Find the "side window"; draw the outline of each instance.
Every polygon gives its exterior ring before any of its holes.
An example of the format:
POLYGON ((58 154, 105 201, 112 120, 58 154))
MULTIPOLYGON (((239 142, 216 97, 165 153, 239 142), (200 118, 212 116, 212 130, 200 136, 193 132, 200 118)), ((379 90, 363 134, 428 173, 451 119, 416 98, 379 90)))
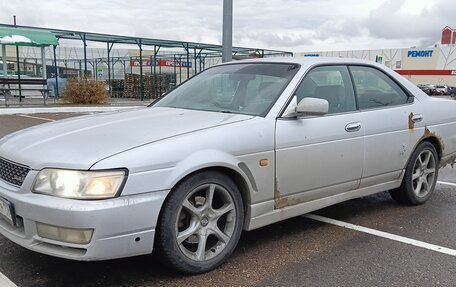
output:
POLYGON ((352 73, 358 99, 359 107, 361 109, 366 109, 406 104, 409 100, 409 99, 405 92, 388 76, 382 72, 374 68, 362 66, 351 66, 350 69, 352 73))
POLYGON ((329 104, 329 113, 340 113, 354 111, 356 110, 356 101, 348 70, 346 66, 322 66, 311 70, 302 81, 296 91, 298 102, 306 97, 318 98, 327 100, 329 104))

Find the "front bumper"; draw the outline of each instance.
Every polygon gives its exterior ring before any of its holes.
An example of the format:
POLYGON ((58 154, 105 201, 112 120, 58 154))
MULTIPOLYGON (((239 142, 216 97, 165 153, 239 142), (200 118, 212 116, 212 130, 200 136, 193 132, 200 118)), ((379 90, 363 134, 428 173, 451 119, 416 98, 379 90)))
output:
POLYGON ((17 222, 16 226, 11 225, 8 221, 0 217, 0 234, 14 242, 28 249, 45 254, 63 258, 85 261, 113 259, 151 253, 153 248, 155 229, 160 210, 168 191, 152 192, 103 200, 73 200, 32 193, 8 185, 0 181, 0 197, 7 200, 14 205, 17 222), (57 241, 40 237, 37 232, 37 222, 60 227, 79 229, 95 229, 90 243, 83 245, 57 241))

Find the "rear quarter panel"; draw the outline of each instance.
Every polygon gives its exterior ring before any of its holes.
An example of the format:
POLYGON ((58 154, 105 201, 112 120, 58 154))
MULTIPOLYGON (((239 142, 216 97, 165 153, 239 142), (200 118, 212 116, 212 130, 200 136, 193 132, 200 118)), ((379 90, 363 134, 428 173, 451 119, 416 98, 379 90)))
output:
POLYGON ((415 100, 419 101, 422 105, 423 122, 425 126, 423 130, 419 129, 422 134, 418 140, 417 144, 426 138, 433 137, 437 139, 440 144, 442 153, 440 158, 448 162, 441 162, 441 167, 455 160, 456 152, 456 101, 451 99, 433 97, 426 94, 414 84, 392 70, 385 69, 391 76, 395 78, 407 89, 415 96, 415 100))
POLYGON ((424 119, 426 126, 423 136, 423 138, 429 137, 433 137, 437 138, 441 145, 442 153, 442 158, 446 158, 456 156, 456 101, 454 100, 427 97, 426 99, 422 99, 425 108, 424 119))

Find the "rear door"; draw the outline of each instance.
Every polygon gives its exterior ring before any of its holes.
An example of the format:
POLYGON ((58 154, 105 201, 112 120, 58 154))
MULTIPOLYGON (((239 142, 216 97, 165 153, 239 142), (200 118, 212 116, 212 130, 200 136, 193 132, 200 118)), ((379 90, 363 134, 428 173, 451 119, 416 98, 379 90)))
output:
POLYGON ((361 113, 365 137, 364 146, 365 150, 363 176, 361 187, 384 183, 398 179, 418 139, 423 135, 424 125, 421 104, 412 97, 398 82, 381 70, 371 66, 350 66, 351 73, 361 113))

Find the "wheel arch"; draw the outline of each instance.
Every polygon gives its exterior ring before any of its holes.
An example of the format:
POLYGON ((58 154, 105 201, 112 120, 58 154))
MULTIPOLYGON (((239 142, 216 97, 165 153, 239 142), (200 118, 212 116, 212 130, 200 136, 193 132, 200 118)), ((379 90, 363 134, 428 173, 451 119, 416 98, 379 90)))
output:
MULTIPOLYGON (((433 192, 438 175, 438 164, 443 152, 443 148, 438 138, 432 135, 428 135, 420 139, 414 147, 404 169, 402 181, 400 187, 388 191, 392 198, 397 202, 410 205, 416 205, 425 203, 432 193, 433 192), (434 147, 436 154, 434 174, 435 173, 432 184, 430 186, 428 180, 426 177, 427 185, 427 189, 425 195, 416 195, 415 187, 413 187, 413 174, 415 167, 415 160, 418 155, 419 157, 424 149, 419 147, 424 144, 430 145, 434 147)), ((421 193, 422 189, 421 184, 417 193, 421 193)), ((422 174, 419 176, 423 176, 423 172, 422 174)))
MULTIPOLYGON (((190 173, 181 179, 176 185, 183 181, 187 178, 195 174, 199 173, 203 173, 209 171, 215 171, 226 175, 235 183, 239 190, 241 194, 242 202, 243 200, 244 212, 245 218, 247 218, 248 212, 248 208, 250 204, 251 200, 250 191, 249 185, 244 177, 237 171, 231 168, 224 166, 211 166, 196 170, 190 173)), ((245 221, 244 224, 245 226, 245 221)))
POLYGON ((428 142, 432 144, 436 150, 437 152, 438 157, 439 161, 442 157, 443 155, 443 148, 441 143, 437 137, 433 136, 430 136, 423 139, 419 142, 417 146, 422 143, 424 142, 428 142))
MULTIPOLYGON (((248 200, 245 198, 250 196, 248 193, 248 184, 240 173, 233 169, 223 166, 208 166, 203 168, 197 169, 187 174, 178 180, 166 196, 163 204, 160 209, 157 222, 155 235, 153 245, 159 247, 152 250, 166 261, 163 261, 171 266, 187 273, 200 273, 206 269, 214 268, 223 263, 228 258, 235 248, 247 221, 245 218, 248 209, 246 208, 248 200), (179 193, 173 193, 183 183, 188 179, 195 184, 194 178, 190 178, 197 175, 197 179, 202 180, 201 174, 210 171, 212 176, 216 177, 222 180, 227 177, 232 180, 235 185, 239 188, 241 198, 244 209, 244 221, 239 221, 240 224, 235 228, 235 233, 231 234, 236 236, 234 241, 230 240, 226 246, 232 246, 229 248, 224 248, 221 252, 229 251, 215 262, 215 267, 207 267, 203 265, 189 265, 184 259, 177 257, 175 252, 179 252, 178 249, 174 248, 174 244, 169 245, 168 242, 175 242, 170 239, 170 228, 172 229, 174 225, 169 225, 170 214, 179 216, 179 213, 176 214, 174 209, 166 209, 167 203, 176 203, 175 198, 172 194, 179 196, 179 193), (216 172, 226 176, 221 178, 213 172, 216 172)), ((208 264, 209 260, 202 263, 208 264)), ((232 183, 228 184, 232 187, 232 183)), ((219 253, 218 256, 223 253, 219 253)))
MULTIPOLYGON (((202 173, 209 171, 215 171, 224 174, 230 178, 234 182, 238 188, 242 199, 242 203, 244 208, 244 216, 243 229, 250 220, 250 209, 252 184, 249 177, 241 173, 243 170, 238 167, 239 171, 235 167, 213 164, 213 165, 209 165, 190 170, 183 174, 178 178, 177 177, 175 181, 172 186, 171 190, 166 197, 165 200, 166 201, 176 186, 195 174, 202 173)), ((159 217, 160 221, 161 215, 163 210, 160 210, 159 217)))
POLYGON ((443 148, 441 143, 438 138, 432 135, 429 135, 429 136, 421 138, 415 145, 411 151, 410 150, 410 155, 406 162, 405 163, 404 169, 406 168, 412 158, 413 152, 417 149, 419 145, 425 142, 432 144, 437 152, 437 155, 439 162, 442 157, 443 153, 443 148))
POLYGON ((429 136, 425 137, 424 137, 419 140, 414 147, 410 154, 409 159, 408 159, 404 168, 408 165, 412 157, 413 153, 418 147, 420 145, 425 142, 427 142, 433 145, 437 152, 439 162, 443 155, 443 148, 441 143, 439 139, 436 137, 432 135, 429 136))

